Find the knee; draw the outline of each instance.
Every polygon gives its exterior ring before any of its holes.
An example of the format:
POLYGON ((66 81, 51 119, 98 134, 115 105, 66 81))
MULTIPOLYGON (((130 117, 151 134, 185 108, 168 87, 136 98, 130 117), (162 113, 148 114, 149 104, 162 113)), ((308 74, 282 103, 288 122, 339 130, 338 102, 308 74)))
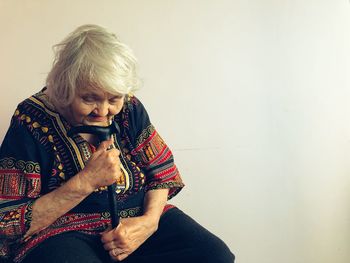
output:
POLYGON ((208 256, 207 254, 208 260, 207 262, 216 263, 234 263, 235 259, 235 257, 234 255, 227 246, 224 242, 220 242, 222 243, 212 248, 212 253, 209 252, 210 255, 208 256))
POLYGON ((235 258, 234 254, 230 251, 229 247, 221 240, 219 238, 213 240, 207 244, 202 249, 203 261, 201 262, 214 263, 234 263, 235 259, 235 258))

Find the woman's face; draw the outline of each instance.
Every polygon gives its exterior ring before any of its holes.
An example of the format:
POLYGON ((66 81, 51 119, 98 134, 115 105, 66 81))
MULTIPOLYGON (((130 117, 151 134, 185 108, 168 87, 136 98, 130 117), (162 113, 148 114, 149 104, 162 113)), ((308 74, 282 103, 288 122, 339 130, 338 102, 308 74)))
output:
POLYGON ((124 95, 114 95, 106 92, 101 89, 92 88, 90 89, 82 90, 78 90, 72 103, 68 108, 66 112, 65 116, 68 120, 73 126, 84 125, 89 125, 106 126, 110 124, 110 120, 117 114, 121 111, 124 101, 124 95))

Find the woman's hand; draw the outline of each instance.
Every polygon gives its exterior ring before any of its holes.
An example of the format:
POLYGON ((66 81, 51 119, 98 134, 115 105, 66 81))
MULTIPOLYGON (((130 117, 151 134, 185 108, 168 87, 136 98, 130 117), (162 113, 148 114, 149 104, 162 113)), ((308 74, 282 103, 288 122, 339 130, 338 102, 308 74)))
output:
POLYGON ((124 260, 127 257, 132 253, 142 244, 156 231, 158 227, 158 220, 154 220, 150 217, 144 215, 139 217, 125 218, 122 219, 117 227, 111 230, 108 230, 102 233, 101 241, 103 242, 105 250, 109 251, 109 253, 112 259, 118 261, 124 260))
POLYGON ((96 152, 93 153, 86 166, 79 174, 82 180, 86 181, 88 187, 87 191, 93 191, 99 187, 108 186, 112 184, 118 180, 122 174, 120 167, 120 161, 119 156, 120 152, 114 148, 109 148, 113 143, 113 139, 111 139, 101 143, 97 148, 96 152))
POLYGON ((86 167, 75 176, 68 180, 65 184, 51 192, 37 199, 33 204, 32 217, 30 228, 25 235, 24 239, 46 228, 61 216, 77 205, 92 192, 101 186, 107 186, 115 182, 122 175, 120 168, 119 151, 116 149, 106 150, 114 142, 110 140, 101 143, 97 150, 90 159, 86 167))

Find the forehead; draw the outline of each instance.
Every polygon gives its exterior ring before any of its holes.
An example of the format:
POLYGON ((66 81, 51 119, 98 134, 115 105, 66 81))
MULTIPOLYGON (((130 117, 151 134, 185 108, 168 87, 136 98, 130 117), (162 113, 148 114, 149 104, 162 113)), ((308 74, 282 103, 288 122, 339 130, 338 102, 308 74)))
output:
POLYGON ((103 96, 108 93, 100 88, 92 87, 87 87, 83 88, 77 89, 77 93, 78 95, 85 94, 90 94, 103 96))
POLYGON ((122 94, 113 94, 106 91, 101 88, 93 86, 86 86, 88 87, 78 89, 77 91, 77 95, 92 95, 96 97, 110 97, 119 96, 122 94))

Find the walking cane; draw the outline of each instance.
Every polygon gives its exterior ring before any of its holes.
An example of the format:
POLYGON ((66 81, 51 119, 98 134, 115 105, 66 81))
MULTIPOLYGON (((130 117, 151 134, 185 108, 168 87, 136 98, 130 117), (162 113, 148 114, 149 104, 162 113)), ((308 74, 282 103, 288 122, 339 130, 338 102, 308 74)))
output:
MULTIPOLYGON (((71 128, 67 133, 70 138, 74 135, 72 134, 84 133, 93 134, 97 136, 99 140, 100 143, 111 138, 112 134, 117 133, 119 133, 119 127, 117 123, 113 121, 110 125, 106 127, 98 126, 90 125, 92 126, 76 126, 71 128)), ((117 227, 119 223, 118 210, 116 198, 116 186, 117 185, 113 184, 109 186, 108 187, 108 197, 111 217, 111 221, 112 227, 113 228, 117 227)))

